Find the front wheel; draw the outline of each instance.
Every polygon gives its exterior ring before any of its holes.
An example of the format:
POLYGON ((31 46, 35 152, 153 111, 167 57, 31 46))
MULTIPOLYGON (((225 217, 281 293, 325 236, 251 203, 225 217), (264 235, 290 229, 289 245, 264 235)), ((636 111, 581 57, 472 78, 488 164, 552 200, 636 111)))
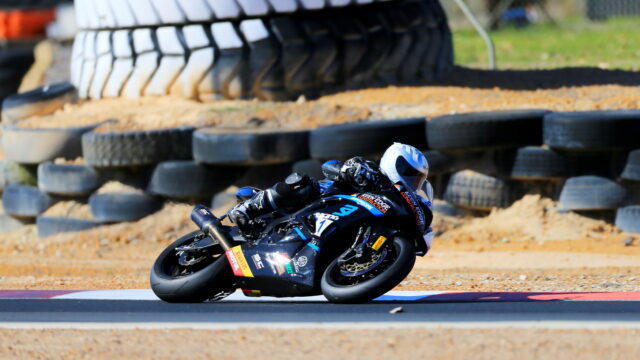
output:
POLYGON ((370 301, 384 294, 396 286, 407 276, 414 266, 416 257, 414 242, 396 235, 392 241, 387 241, 375 256, 374 255, 368 265, 359 259, 357 263, 350 262, 345 256, 349 251, 345 252, 329 264, 322 277, 321 282, 322 293, 330 301, 336 303, 358 303, 370 301))
POLYGON ((150 281, 153 292, 162 300, 175 303, 185 303, 202 302, 206 300, 218 300, 235 291, 234 276, 223 250, 217 242, 208 237, 201 231, 195 231, 180 238, 167 247, 156 260, 151 270, 150 281), (205 251, 198 252, 191 249, 197 248, 202 249, 206 247, 205 251))

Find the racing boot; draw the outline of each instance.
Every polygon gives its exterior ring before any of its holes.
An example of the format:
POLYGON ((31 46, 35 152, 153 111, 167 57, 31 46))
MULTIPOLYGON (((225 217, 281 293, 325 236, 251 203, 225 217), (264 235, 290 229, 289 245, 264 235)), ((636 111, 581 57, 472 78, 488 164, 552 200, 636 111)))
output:
POLYGON ((266 214, 275 210, 274 206, 268 199, 268 193, 270 190, 257 191, 254 196, 241 202, 231 209, 227 214, 229 218, 238 228, 243 235, 248 238, 253 238, 253 234, 255 229, 255 224, 254 219, 262 215, 266 214))

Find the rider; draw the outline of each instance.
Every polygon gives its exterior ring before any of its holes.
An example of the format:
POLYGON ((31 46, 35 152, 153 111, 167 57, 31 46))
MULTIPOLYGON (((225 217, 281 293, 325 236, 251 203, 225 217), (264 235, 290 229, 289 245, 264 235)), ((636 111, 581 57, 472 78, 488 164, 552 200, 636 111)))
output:
POLYGON ((431 247, 433 236, 431 229, 433 189, 427 179, 429 167, 427 159, 419 150, 412 146, 398 143, 394 143, 385 151, 378 166, 374 162, 355 157, 343 162, 334 160, 326 162, 321 170, 328 179, 317 181, 307 176, 294 173, 288 176, 284 182, 278 182, 271 188, 239 196, 252 196, 238 204, 228 212, 229 219, 236 224, 243 234, 251 234, 255 218, 276 210, 291 212, 298 210, 315 200, 321 195, 334 194, 348 194, 387 189, 394 186, 407 191, 417 204, 416 215, 421 214, 422 218, 417 220, 428 249, 431 247))

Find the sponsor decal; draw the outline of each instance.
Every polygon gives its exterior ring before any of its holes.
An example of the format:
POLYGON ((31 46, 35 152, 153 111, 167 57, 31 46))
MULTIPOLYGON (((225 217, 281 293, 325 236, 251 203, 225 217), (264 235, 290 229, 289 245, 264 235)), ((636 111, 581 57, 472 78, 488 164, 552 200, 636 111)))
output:
POLYGON ((425 220, 425 217, 423 212, 419 205, 413 196, 407 192, 401 192, 402 197, 403 197, 410 207, 415 216, 416 220, 416 224, 420 226, 424 224, 425 220))
POLYGON ((334 221, 332 220, 321 218, 316 218, 315 229, 314 235, 319 237, 334 221))
POLYGON ((372 249, 376 251, 378 251, 382 245, 386 242, 387 238, 383 236, 380 236, 372 246, 372 249))
POLYGON ((357 196, 359 198, 367 202, 375 207, 381 212, 384 214, 392 207, 387 203, 380 197, 375 195, 364 193, 366 194, 361 194, 357 196))
POLYGON ((255 254, 251 257, 252 259, 256 269, 260 269, 264 268, 264 264, 263 263, 260 255, 259 254, 255 254))
POLYGON ((337 221, 341 218, 340 217, 335 215, 323 213, 316 213, 313 215, 317 218, 315 219, 323 219, 328 220, 337 221))
POLYGON ((300 256, 295 260, 295 264, 299 267, 301 268, 306 266, 308 262, 308 258, 305 256, 300 256))
POLYGON ((290 264, 291 261, 288 253, 283 253, 278 252, 274 253, 266 255, 266 260, 270 267, 273 273, 278 275, 282 275, 286 272, 290 274, 293 273, 293 269, 290 264), (285 267, 289 264, 289 268, 285 267))
MULTIPOLYGON (((337 198, 341 198, 349 200, 354 202, 360 206, 361 206, 367 210, 375 216, 378 217, 384 216, 384 213, 383 213, 374 206, 367 202, 357 197, 349 195, 336 195, 333 197, 337 198)), ((341 215, 337 213, 332 213, 335 215, 341 216, 341 215)))
POLYGON ((226 251, 227 258, 231 264, 232 270, 235 276, 246 277, 254 277, 252 272, 245 258, 240 246, 236 246, 226 251))
POLYGON ((209 216, 210 214, 208 210, 206 209, 201 208, 197 210, 199 211, 198 212, 203 216, 209 216))
POLYGON ((357 206, 351 205, 344 205, 344 206, 340 208, 338 212, 334 212, 333 215, 341 217, 347 216, 351 214, 357 210, 358 208, 357 206))
POLYGON ((285 263, 285 269, 288 274, 293 274, 294 272, 294 271, 293 267, 291 263, 287 263, 286 265, 285 263))
POLYGON ((240 267, 236 258, 232 250, 233 249, 230 249, 226 251, 226 255, 229 262, 231 266, 233 272, 235 276, 243 276, 240 267))

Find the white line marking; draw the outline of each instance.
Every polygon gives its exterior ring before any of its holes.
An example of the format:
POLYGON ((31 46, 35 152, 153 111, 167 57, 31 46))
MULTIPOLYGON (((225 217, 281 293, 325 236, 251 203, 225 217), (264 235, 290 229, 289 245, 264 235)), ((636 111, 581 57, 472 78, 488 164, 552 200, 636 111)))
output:
POLYGON ((437 329, 491 329, 506 328, 529 329, 603 330, 618 329, 640 329, 640 322, 606 321, 517 321, 495 322, 465 322, 373 322, 355 323, 351 322, 339 323, 191 323, 187 322, 181 323, 154 322, 128 323, 54 322, 8 322, 0 323, 0 328, 9 329, 69 329, 92 330, 125 330, 174 329, 217 330, 252 329, 399 329, 414 328, 437 329))
MULTIPOLYGON (((128 290, 106 290, 84 291, 55 296, 51 299, 66 299, 89 300, 160 300, 151 290, 133 289, 128 290)), ((327 302, 326 298, 322 295, 318 296, 280 298, 264 296, 265 297, 247 297, 243 295, 242 291, 238 291, 221 301, 235 301, 262 302, 266 301, 273 302, 327 302)), ((391 291, 383 296, 397 297, 397 299, 391 299, 391 301, 396 300, 406 300, 437 295, 448 292, 442 291, 391 291)))

